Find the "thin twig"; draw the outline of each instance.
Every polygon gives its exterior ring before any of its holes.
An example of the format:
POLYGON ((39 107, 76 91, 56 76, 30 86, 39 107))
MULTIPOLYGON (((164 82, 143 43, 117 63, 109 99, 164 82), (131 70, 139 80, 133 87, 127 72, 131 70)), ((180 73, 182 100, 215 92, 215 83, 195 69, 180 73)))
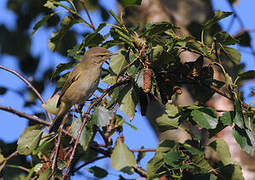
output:
POLYGON ((78 132, 77 138, 73 147, 73 148, 70 158, 68 162, 62 178, 62 180, 65 180, 65 176, 67 175, 67 172, 71 165, 72 160, 73 160, 76 149, 78 145, 78 144, 82 131, 86 124, 88 120, 88 115, 86 115, 80 128, 78 132))
POLYGON ((55 146, 55 152, 52 164, 52 179, 54 180, 55 178, 55 174, 57 167, 57 159, 59 152, 60 145, 62 134, 63 128, 65 124, 66 120, 68 116, 66 115, 63 120, 60 126, 58 136, 57 142, 55 146))
POLYGON ((146 149, 140 148, 142 149, 131 150, 131 152, 155 152, 157 150, 155 149, 146 149))
POLYGON ((91 24, 90 24, 92 29, 95 31, 95 27, 91 18, 88 10, 84 1, 85 0, 80 0, 80 1, 82 4, 88 17, 91 24))
MULTIPOLYGON (((34 93, 36 94, 43 104, 45 104, 45 102, 41 95, 40 94, 28 80, 27 80, 20 74, 14 70, 8 68, 4 66, 0 65, 0 68, 5 70, 9 72, 10 72, 18 77, 27 84, 29 88, 31 88, 34 93)), ((52 122, 52 117, 51 119, 50 112, 49 114, 46 110, 46 113, 50 121, 52 122)))
POLYGON ((11 154, 1 162, 0 161, 0 165, 1 167, 3 163, 6 162, 12 158, 18 155, 18 151, 16 151, 11 154))
MULTIPOLYGON (((38 116, 33 116, 17 110, 12 109, 11 107, 7 107, 3 106, 0 105, 0 109, 17 115, 20 117, 22 117, 39 123, 47 126, 51 125, 51 123, 42 119, 37 117, 38 116)), ((64 133, 69 136, 72 137, 72 135, 68 132, 65 130, 63 130, 64 133)))
POLYGON ((109 157, 107 156, 103 155, 105 156, 96 157, 86 162, 78 167, 72 171, 73 172, 69 174, 72 174, 78 171, 85 166, 98 160, 103 159, 109 157))
MULTIPOLYGON (((245 29, 245 26, 241 18, 238 14, 233 6, 230 2, 231 1, 227 1, 231 9, 231 10, 234 14, 234 15, 236 18, 241 27, 241 29, 245 29)), ((254 48, 252 44, 250 44, 249 48, 250 48, 252 54, 255 58, 255 52, 254 48)))
POLYGON ((52 123, 46 121, 42 119, 37 117, 38 116, 33 116, 17 110, 12 109, 11 107, 7 107, 0 105, 0 109, 17 115, 20 117, 21 117, 37 122, 41 124, 43 124, 48 126, 52 123))
POLYGON ((147 178, 147 173, 143 168, 139 167, 133 167, 136 173, 137 173, 141 176, 147 178))

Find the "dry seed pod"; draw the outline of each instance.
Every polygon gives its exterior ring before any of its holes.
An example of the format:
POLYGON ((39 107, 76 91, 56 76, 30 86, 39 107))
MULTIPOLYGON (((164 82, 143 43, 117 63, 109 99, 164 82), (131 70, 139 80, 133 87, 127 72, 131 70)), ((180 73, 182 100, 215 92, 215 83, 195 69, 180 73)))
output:
POLYGON ((152 73, 151 69, 147 68, 145 68, 144 71, 144 77, 143 75, 144 79, 144 85, 143 90, 145 93, 149 93, 151 90, 151 79, 152 73))

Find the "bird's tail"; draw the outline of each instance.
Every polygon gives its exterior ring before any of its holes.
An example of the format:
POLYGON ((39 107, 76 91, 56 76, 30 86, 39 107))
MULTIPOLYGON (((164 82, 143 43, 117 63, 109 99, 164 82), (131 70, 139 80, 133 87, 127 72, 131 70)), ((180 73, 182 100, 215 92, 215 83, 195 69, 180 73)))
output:
POLYGON ((61 124, 64 117, 68 111, 71 107, 62 102, 60 105, 59 110, 54 120, 53 119, 53 123, 50 125, 49 132, 49 133, 53 132, 57 132, 61 124))

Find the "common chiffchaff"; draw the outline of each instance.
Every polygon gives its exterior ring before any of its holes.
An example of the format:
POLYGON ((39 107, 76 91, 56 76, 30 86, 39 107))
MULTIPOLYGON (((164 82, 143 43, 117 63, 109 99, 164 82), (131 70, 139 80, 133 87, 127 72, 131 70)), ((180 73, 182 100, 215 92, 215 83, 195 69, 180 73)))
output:
POLYGON ((67 80, 65 82, 60 95, 57 105, 59 109, 54 120, 49 129, 49 132, 56 132, 59 128, 60 125, 65 115, 74 104, 83 104, 93 93, 97 88, 99 81, 102 69, 102 65, 111 55, 110 51, 102 47, 93 47, 87 51, 84 55, 83 60, 75 66, 75 67, 68 76, 67 80))

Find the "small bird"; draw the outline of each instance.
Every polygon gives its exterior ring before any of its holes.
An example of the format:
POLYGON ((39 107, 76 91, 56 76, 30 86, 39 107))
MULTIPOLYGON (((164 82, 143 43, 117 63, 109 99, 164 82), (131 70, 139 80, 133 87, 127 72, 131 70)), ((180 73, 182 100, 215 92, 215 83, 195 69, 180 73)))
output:
POLYGON ((59 109, 54 120, 49 129, 49 132, 57 132, 65 115, 74 104, 83 104, 93 93, 97 88, 99 81, 102 69, 102 65, 111 55, 110 51, 102 47, 93 47, 87 51, 84 55, 83 60, 75 66, 75 67, 68 76, 61 91, 61 93, 57 103, 57 106, 59 109))

